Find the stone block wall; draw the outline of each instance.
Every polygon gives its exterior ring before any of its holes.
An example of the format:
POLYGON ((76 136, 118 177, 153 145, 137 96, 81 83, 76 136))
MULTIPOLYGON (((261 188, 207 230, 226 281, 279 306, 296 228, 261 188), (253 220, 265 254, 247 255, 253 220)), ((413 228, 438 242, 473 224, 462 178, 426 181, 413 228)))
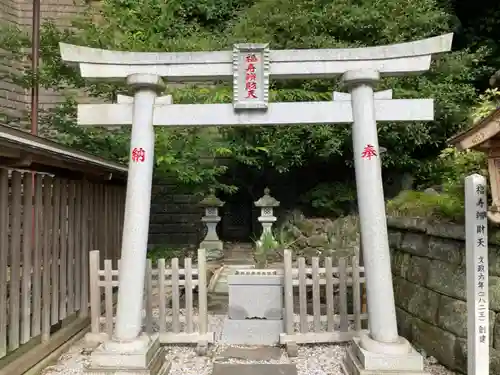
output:
MULTIPOLYGON (((460 225, 429 222, 421 219, 399 218, 389 218, 388 221, 395 295, 399 330, 401 335, 410 340, 416 347, 424 350, 426 354, 435 357, 439 362, 452 369, 463 373, 467 373, 467 322, 464 227, 460 225)), ((491 374, 500 374, 500 245, 496 242, 489 245, 490 342, 491 348, 491 374)))
MULTIPOLYGON (((29 97, 27 92, 20 87, 9 82, 2 80, 0 82, 0 104, 1 112, 11 116, 17 117, 21 115, 21 112, 28 109, 29 97)), ((4 25, 20 25, 22 16, 20 2, 16 0, 0 0, 0 22, 4 25)), ((15 73, 21 70, 23 68, 18 63, 9 58, 8 51, 2 51, 1 67, 2 73, 15 73)))
MULTIPOLYGON (((26 115, 30 109, 30 90, 26 90, 21 87, 12 84, 4 80, 0 80, 0 112, 16 118, 26 118, 26 115)), ((85 0, 41 0, 41 22, 52 20, 60 27, 66 27, 70 26, 71 22, 84 8, 85 0)), ((17 26, 25 30, 31 36, 33 0, 0 0, 0 21, 4 25, 9 25, 17 26)), ((63 99, 60 94, 49 89, 40 88, 39 99, 40 108, 49 108, 62 101, 63 99)), ((3 69, 13 73, 21 72, 23 67, 20 63, 13 61, 9 57, 8 52, 3 52, 1 64, 3 69)), ((30 60, 26 59, 25 64, 30 64, 30 60)))
POLYGON ((168 182, 155 182, 152 189, 151 214, 149 236, 149 247, 162 247, 169 248, 190 247, 197 246, 201 241, 204 233, 201 221, 203 210, 198 204, 200 198, 192 194, 179 192, 174 185, 168 182))

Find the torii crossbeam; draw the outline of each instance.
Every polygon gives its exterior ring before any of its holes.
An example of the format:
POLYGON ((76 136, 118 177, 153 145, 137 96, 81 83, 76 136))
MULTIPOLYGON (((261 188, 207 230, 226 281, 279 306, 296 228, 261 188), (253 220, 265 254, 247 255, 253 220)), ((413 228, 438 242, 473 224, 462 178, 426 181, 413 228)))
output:
MULTIPOLYGON (((154 104, 153 125, 158 126, 222 126, 255 125, 317 124, 328 124, 349 123, 353 122, 352 106, 350 101, 277 103, 269 103, 267 111, 235 112, 232 104, 154 104)), ((429 121, 434 119, 434 108, 432 99, 403 99, 397 100, 375 99, 375 110, 376 120, 381 122, 398 121, 429 121)), ((132 125, 133 115, 133 104, 131 99, 131 103, 107 104, 82 104, 78 106, 78 124, 86 126, 105 126, 132 125)))

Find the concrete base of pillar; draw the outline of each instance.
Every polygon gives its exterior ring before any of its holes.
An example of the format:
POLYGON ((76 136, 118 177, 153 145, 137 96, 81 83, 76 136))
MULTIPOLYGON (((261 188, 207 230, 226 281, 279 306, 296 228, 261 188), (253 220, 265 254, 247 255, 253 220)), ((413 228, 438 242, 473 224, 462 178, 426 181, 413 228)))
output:
POLYGON ((171 364, 166 361, 164 349, 160 347, 157 337, 153 339, 145 335, 141 335, 138 339, 131 342, 120 342, 108 341, 101 345, 91 354, 89 366, 85 368, 84 374, 93 375, 165 375, 169 373, 171 364))
POLYGON ((363 332, 361 335, 366 337, 354 338, 350 346, 347 350, 346 355, 342 364, 342 368, 345 375, 381 375, 385 374, 389 375, 431 375, 424 371, 423 357, 410 345, 406 339, 400 337, 400 341, 396 344, 381 344, 381 348, 387 346, 391 346, 393 350, 389 350, 389 353, 381 353, 381 350, 376 352, 366 350, 361 343, 364 341, 371 341, 370 345, 374 346, 374 341, 368 338, 367 333, 363 332))

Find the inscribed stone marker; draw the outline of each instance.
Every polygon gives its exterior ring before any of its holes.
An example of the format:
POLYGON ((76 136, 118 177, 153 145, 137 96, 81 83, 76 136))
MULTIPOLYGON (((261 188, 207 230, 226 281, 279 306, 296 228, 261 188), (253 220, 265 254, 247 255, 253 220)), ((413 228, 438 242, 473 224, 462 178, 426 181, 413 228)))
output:
POLYGON ((488 237, 486 178, 476 173, 465 178, 465 202, 466 242, 466 266, 467 284, 468 340, 467 344, 468 360, 468 375, 489 375, 489 321, 488 274, 488 237))

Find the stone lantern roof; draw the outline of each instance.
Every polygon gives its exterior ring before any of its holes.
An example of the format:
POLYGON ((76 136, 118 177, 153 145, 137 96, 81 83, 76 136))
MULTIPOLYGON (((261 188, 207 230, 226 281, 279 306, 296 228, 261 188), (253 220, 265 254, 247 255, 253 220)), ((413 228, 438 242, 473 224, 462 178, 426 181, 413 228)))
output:
POLYGON ((264 196, 263 196, 258 200, 254 203, 256 207, 278 207, 280 204, 280 202, 271 196, 270 195, 270 189, 266 187, 264 190, 264 196))
POLYGON ((215 196, 215 193, 213 189, 210 189, 210 192, 199 204, 204 207, 222 207, 225 203, 215 196))

